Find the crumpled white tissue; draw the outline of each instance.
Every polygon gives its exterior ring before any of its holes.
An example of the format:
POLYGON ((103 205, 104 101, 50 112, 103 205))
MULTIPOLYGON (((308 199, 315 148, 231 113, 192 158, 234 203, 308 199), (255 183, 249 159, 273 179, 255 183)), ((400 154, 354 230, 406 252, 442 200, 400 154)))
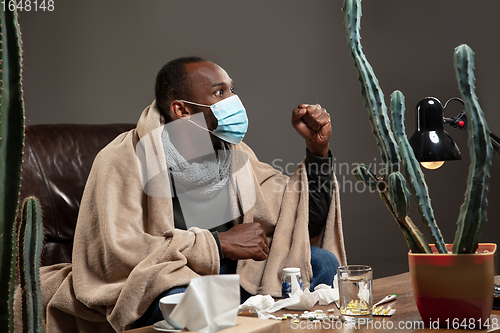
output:
POLYGON ((300 288, 298 292, 300 296, 297 302, 295 302, 291 304, 288 304, 284 307, 290 310, 308 310, 312 308, 318 301, 319 299, 319 295, 316 291, 311 293, 309 290, 302 291, 300 288))
MULTIPOLYGON (((240 307, 239 312, 249 311, 257 314, 259 319, 277 319, 272 313, 281 309, 286 308, 292 310, 309 310, 319 301, 321 305, 327 305, 339 299, 339 293, 337 276, 335 276, 334 285, 335 288, 325 284, 321 284, 315 287, 315 291, 311 293, 309 290, 302 291, 300 288, 294 289, 292 285, 292 293, 289 298, 282 299, 275 302, 270 295, 258 295, 248 298, 240 307)), ((292 278, 292 284, 295 282, 292 278)))
POLYGON ((239 306, 239 313, 243 312, 248 311, 252 313, 256 313, 258 316, 258 318, 264 319, 268 319, 270 318, 275 319, 275 316, 269 314, 267 310, 273 306, 275 302, 273 298, 269 295, 256 295, 247 299, 244 303, 239 306))
POLYGON ((230 327, 235 326, 240 300, 240 294, 239 275, 235 274, 225 274, 221 275, 212 275, 204 276, 192 279, 185 292, 184 296, 174 309, 170 316, 174 321, 192 331, 208 332, 211 333, 230 327))
POLYGON ((370 294, 369 286, 368 283, 364 282, 359 282, 359 287, 358 298, 367 302, 369 302, 370 294))
POLYGON ((339 290, 325 284, 319 284, 321 285, 317 285, 314 289, 316 294, 317 292, 319 300, 319 305, 327 305, 339 299, 339 290))
POLYGON ((324 284, 320 284, 318 285, 314 288, 315 292, 318 292, 319 298, 319 304, 322 305, 327 305, 335 301, 339 300, 339 296, 338 277, 339 276, 335 275, 333 283, 333 289, 331 286, 324 284))

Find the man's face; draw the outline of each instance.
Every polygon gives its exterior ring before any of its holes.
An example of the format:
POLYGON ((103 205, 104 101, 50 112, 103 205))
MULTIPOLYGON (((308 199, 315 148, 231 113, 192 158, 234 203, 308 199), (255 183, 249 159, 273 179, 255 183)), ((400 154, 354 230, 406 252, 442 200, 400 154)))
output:
MULTIPOLYGON (((233 95, 233 84, 231 79, 224 69, 211 62, 187 63, 186 68, 191 88, 191 102, 207 105, 211 105, 219 101, 227 98, 233 95)), ((208 129, 213 130, 217 129, 218 122, 211 109, 184 103, 185 108, 193 113, 203 112, 206 120, 208 129)))

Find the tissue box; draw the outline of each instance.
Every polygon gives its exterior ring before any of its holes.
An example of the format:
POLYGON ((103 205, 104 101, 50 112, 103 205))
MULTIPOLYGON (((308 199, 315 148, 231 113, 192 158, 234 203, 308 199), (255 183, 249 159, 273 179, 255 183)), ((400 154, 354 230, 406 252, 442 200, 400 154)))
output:
POLYGON ((269 320, 264 320, 252 317, 238 316, 236 320, 236 326, 224 329, 217 332, 226 333, 281 333, 281 321, 269 320))

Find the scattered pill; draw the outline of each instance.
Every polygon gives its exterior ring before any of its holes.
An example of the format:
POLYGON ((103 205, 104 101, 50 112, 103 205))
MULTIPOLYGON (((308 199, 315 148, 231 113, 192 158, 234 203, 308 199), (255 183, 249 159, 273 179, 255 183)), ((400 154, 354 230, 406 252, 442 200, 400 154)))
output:
POLYGON ((333 309, 328 309, 329 314, 330 312, 334 312, 336 310, 332 308, 333 309))
POLYGON ((295 323, 299 323, 299 320, 295 319, 291 322, 295 323))

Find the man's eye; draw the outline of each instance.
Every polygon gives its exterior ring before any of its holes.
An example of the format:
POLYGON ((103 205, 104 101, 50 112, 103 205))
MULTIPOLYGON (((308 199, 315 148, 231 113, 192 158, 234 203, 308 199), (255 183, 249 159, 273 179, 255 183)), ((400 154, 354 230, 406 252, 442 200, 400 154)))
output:
POLYGON ((222 96, 223 94, 223 89, 220 89, 216 91, 214 95, 217 96, 222 96))
POLYGON ((230 90, 230 92, 234 94, 234 87, 231 87, 230 90))

